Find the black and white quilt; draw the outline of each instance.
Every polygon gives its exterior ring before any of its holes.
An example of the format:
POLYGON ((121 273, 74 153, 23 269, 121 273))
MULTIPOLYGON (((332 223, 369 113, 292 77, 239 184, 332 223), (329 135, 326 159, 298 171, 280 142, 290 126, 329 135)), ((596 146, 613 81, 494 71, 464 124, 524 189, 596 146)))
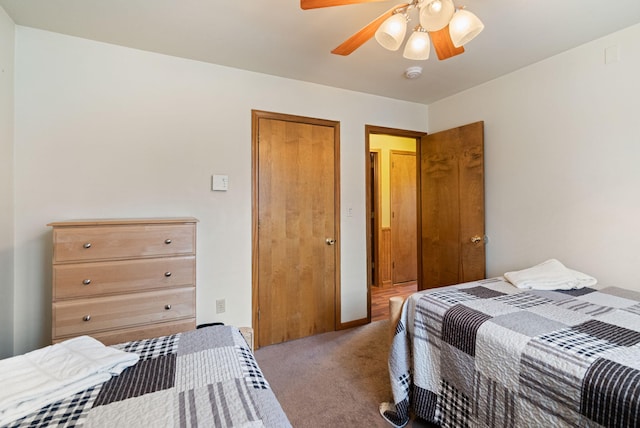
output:
POLYGON ((390 351, 389 367, 395 405, 386 405, 385 417, 395 425, 402 426, 408 422, 410 413, 445 427, 640 427, 640 293, 615 287, 561 291, 520 290, 500 277, 420 292, 410 297, 405 303, 390 351))
POLYGON ((76 426, 95 427, 291 427, 290 423, 260 370, 246 342, 237 328, 229 326, 216 326, 159 338, 124 343, 113 347, 140 355, 138 363, 108 381, 45 407, 13 423, 9 427, 30 427, 47 426, 70 427, 76 426))

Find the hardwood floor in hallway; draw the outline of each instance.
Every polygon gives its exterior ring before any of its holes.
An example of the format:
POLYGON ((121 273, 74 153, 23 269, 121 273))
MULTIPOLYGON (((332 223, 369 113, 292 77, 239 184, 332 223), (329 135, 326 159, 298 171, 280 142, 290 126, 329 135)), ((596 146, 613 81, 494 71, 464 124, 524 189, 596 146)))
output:
POLYGON ((372 286, 371 289, 371 322, 387 319, 389 318, 389 298, 396 296, 401 296, 405 298, 417 291, 417 282, 414 281, 403 284, 401 284, 390 287, 384 288, 372 286))

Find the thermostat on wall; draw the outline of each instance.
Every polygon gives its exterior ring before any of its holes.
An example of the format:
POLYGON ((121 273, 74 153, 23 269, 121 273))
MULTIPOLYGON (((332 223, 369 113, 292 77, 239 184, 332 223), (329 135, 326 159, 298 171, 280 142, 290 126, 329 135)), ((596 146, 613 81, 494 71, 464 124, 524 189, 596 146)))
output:
POLYGON ((226 175, 213 175, 212 178, 212 190, 215 191, 227 191, 228 189, 228 176, 226 175))

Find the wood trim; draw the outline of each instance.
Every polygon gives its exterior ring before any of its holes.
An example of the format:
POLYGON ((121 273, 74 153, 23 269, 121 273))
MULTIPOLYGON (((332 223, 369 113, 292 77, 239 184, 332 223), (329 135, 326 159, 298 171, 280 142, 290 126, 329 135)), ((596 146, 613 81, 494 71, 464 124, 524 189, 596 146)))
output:
POLYGON ((392 265, 391 242, 391 227, 386 227, 381 229, 379 245, 379 250, 380 256, 379 260, 380 276, 380 286, 383 288, 391 287, 393 285, 392 280, 392 265))
POLYGON ((421 202, 422 188, 421 172, 422 152, 422 138, 428 134, 425 134, 416 140, 416 157, 417 169, 416 178, 417 182, 416 185, 417 197, 416 201, 417 217, 417 257, 418 261, 417 278, 417 291, 420 291, 424 289, 424 284, 422 268, 423 253, 422 248, 422 206, 421 202))
POLYGON ((370 165, 370 134, 369 125, 365 125, 365 151, 364 155, 365 167, 365 208, 366 218, 365 222, 366 238, 366 271, 367 303, 367 316, 366 321, 371 323, 371 274, 372 270, 371 249, 372 244, 369 232, 372 226, 371 221, 372 203, 370 195, 372 183, 371 182, 371 174, 369 169, 370 165))
POLYGON ((340 122, 330 122, 334 124, 334 171, 335 176, 334 183, 335 224, 336 236, 336 252, 335 275, 335 322, 336 330, 344 328, 341 319, 341 285, 340 281, 341 275, 341 264, 340 215, 341 211, 340 198, 340 122))
MULTIPOLYGON (((257 110, 252 110, 252 119, 268 119, 285 121, 331 127, 336 128, 339 132, 339 122, 331 120, 314 118, 280 113, 257 110)), ((257 122, 255 127, 257 128, 257 122)))
MULTIPOLYGON (((375 247, 373 249, 369 248, 367 254, 371 254, 369 251, 375 252, 375 259, 377 262, 369 272, 375 271, 374 278, 369 283, 376 286, 381 286, 380 260, 381 260, 380 248, 381 232, 381 189, 380 180, 382 151, 379 149, 370 149, 369 153, 375 153, 375 163, 373 167, 375 174, 373 174, 373 183, 371 183, 372 189, 367 188, 367 195, 370 196, 370 192, 375 194, 376 205, 371 207, 371 211, 367 211, 367 218, 370 218, 369 213, 373 212, 373 226, 369 225, 367 231, 374 229, 377 237, 378 237, 378 245, 372 244, 375 247)), ((368 177, 372 177, 370 173, 368 177)))
MULTIPOLYGON (((341 122, 258 110, 252 110, 252 140, 251 153, 252 175, 252 327, 254 331, 254 337, 259 337, 258 308, 259 303, 258 292, 258 189, 258 134, 259 130, 258 123, 261 118, 331 127, 334 131, 334 204, 335 209, 334 216, 336 248, 335 253, 335 318, 334 322, 336 330, 344 327, 341 321, 341 286, 340 282, 341 274, 340 264, 341 260, 340 217, 341 208, 340 203, 340 123, 341 122)), ((258 349, 258 341, 256 341, 256 349, 258 349)))
POLYGON ((370 125, 365 125, 365 132, 367 133, 367 137, 371 134, 380 134, 413 138, 418 139, 428 134, 426 132, 400 129, 370 125))
POLYGON ((369 317, 356 320, 353 320, 345 323, 341 323, 336 329, 337 330, 343 330, 368 324, 370 321, 370 315, 369 317))
MULTIPOLYGON (((259 268, 258 259, 258 189, 258 130, 259 132, 258 121, 259 117, 262 117, 259 111, 252 110, 252 115, 251 124, 252 128, 251 133, 252 137, 251 150, 251 160, 252 180, 251 184, 252 192, 251 196, 252 200, 252 230, 251 234, 252 262, 251 272, 252 284, 252 315, 251 326, 255 333, 254 337, 258 337, 258 309, 259 305, 258 292, 258 284, 257 280, 259 268)), ((255 343, 258 350, 258 339, 255 343)))
POLYGON ((403 155, 415 155, 415 151, 405 150, 400 150, 390 149, 389 152, 390 155, 396 154, 403 155))

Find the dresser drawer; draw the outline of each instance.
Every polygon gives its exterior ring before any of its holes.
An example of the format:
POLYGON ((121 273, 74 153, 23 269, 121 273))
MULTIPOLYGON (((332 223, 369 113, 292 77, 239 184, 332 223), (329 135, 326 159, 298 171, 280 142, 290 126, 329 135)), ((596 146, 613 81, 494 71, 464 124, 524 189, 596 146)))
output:
POLYGON ((186 254, 191 255, 195 254, 195 226, 191 224, 174 224, 172 225, 120 225, 73 227, 55 227, 53 234, 53 263, 116 259, 138 258, 177 255, 186 254))
POLYGON ((78 298, 123 293, 138 292, 153 289, 195 285, 195 256, 188 256, 184 257, 172 257, 104 262, 91 262, 75 264, 62 264, 53 266, 53 295, 54 301, 68 298, 78 298))
MULTIPOLYGON (((189 318, 176 321, 165 322, 135 327, 131 327, 96 333, 91 333, 91 336, 108 346, 121 343, 135 340, 139 340, 153 338, 175 334, 196 329, 196 322, 195 318, 189 318)), ((68 339, 71 337, 61 337, 53 340, 53 343, 58 343, 68 339)))
POLYGON ((159 323, 140 327, 135 327, 98 333, 93 333, 91 336, 106 345, 111 345, 128 341, 154 338, 162 336, 172 335, 178 333, 196 329, 196 322, 195 318, 181 320, 163 323, 159 323))
POLYGON ((109 330, 187 318, 195 317, 195 287, 188 287, 175 289, 122 295, 62 301, 53 303, 53 336, 54 340, 61 337, 95 333, 109 330))

